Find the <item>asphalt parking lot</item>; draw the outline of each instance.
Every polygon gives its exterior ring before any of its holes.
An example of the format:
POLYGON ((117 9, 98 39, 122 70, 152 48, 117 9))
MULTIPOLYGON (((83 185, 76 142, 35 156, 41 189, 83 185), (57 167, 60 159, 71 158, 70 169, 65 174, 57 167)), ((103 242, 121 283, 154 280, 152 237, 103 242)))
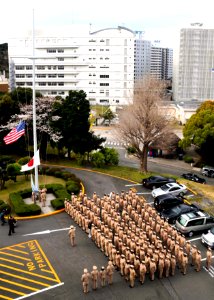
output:
MULTIPOLYGON (((197 273, 193 267, 189 266, 187 275, 183 277, 178 268, 174 277, 164 278, 160 280, 156 277, 152 283, 147 276, 143 286, 136 279, 136 288, 130 289, 128 283, 120 276, 118 271, 115 271, 113 285, 104 287, 85 295, 83 293, 80 279, 85 266, 90 272, 94 264, 100 269, 102 265, 106 266, 108 260, 104 255, 87 236, 72 220, 65 212, 60 214, 40 219, 19 221, 14 235, 8 237, 8 225, 0 226, 0 232, 1 236, 0 243, 0 299, 22 299, 30 297, 30 299, 81 299, 85 298, 92 299, 182 299, 205 299, 209 300, 213 299, 214 288, 213 282, 214 272, 213 266, 209 272, 204 268, 205 262, 203 259, 201 272, 197 273), (68 228, 72 224, 76 226, 77 234, 77 246, 72 249, 68 236, 68 228)), ((99 174, 99 175, 80 170, 79 176, 85 184, 88 196, 95 190, 101 195, 112 191, 119 192, 123 189, 128 190, 133 183, 119 179, 99 174)), ((201 244, 200 235, 191 237, 191 243, 195 243, 202 253, 202 260, 205 256, 206 248, 201 244)), ((151 191, 145 189, 141 186, 136 186, 137 191, 142 194, 150 202, 154 199, 150 197, 151 191)))

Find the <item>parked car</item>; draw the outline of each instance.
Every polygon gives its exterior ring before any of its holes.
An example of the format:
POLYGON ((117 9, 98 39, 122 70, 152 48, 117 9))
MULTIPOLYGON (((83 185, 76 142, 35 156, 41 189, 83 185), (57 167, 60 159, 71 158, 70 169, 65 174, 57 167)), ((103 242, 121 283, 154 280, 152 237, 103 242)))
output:
POLYGON ((187 214, 186 213, 198 211, 200 209, 195 205, 180 204, 178 205, 173 207, 162 211, 160 213, 161 216, 168 221, 169 224, 175 224, 176 221, 178 217, 179 217, 183 214, 187 214))
POLYGON ((213 249, 214 249, 214 225, 210 230, 209 229, 207 234, 202 234, 201 241, 204 245, 213 249))
POLYGON ((204 211, 198 210, 198 211, 182 214, 177 220, 175 225, 178 231, 182 233, 191 237, 194 233, 207 230, 214 226, 214 218, 204 211))
POLYGON ((202 169, 202 175, 209 177, 214 178, 214 167, 206 166, 205 165, 202 169))
POLYGON ((175 182, 177 181, 173 178, 171 178, 160 176, 151 176, 147 178, 144 178, 142 181, 143 186, 147 188, 152 189, 160 187, 165 184, 168 183, 175 182))
POLYGON ((170 208, 178 205, 183 203, 184 201, 182 197, 171 195, 173 194, 164 194, 159 196, 154 199, 154 206, 156 210, 160 212, 161 211, 165 209, 169 209, 170 208))
POLYGON ((185 173, 181 175, 183 178, 199 183, 205 184, 206 182, 207 181, 203 178, 202 178, 195 174, 191 173, 185 173))
POLYGON ((187 187, 185 185, 177 183, 168 183, 158 188, 153 190, 152 193, 152 195, 155 199, 158 196, 169 193, 175 195, 184 195, 187 191, 187 187))

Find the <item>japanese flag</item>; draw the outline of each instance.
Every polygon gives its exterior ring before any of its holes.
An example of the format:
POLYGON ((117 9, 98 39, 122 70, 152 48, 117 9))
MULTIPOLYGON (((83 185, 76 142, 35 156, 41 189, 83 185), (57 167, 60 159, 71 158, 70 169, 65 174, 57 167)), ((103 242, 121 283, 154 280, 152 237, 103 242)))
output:
POLYGON ((40 160, 39 151, 38 149, 34 156, 27 164, 22 166, 21 168, 21 172, 29 171, 30 170, 34 168, 36 168, 34 167, 40 165, 40 160))

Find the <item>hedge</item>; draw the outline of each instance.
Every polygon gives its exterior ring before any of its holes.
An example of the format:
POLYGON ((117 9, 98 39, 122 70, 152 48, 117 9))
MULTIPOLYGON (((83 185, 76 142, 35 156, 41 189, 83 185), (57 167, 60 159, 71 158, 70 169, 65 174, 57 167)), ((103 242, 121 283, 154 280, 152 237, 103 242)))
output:
POLYGON ((11 207, 2 200, 0 198, 0 213, 4 210, 8 211, 6 212, 9 213, 11 212, 11 207))
POLYGON ((27 205, 22 198, 21 194, 19 193, 10 193, 9 196, 10 201, 14 209, 15 213, 19 216, 26 216, 39 215, 41 212, 41 207, 36 204, 31 204, 27 205))
MULTIPOLYGON (((64 199, 67 198, 69 199, 71 193, 78 194, 81 188, 80 181, 75 175, 59 168, 41 167, 40 166, 39 173, 58 177, 64 179, 66 182, 66 187, 61 184, 49 184, 45 185, 46 190, 47 188, 47 193, 53 193, 57 199, 51 200, 52 207, 56 210, 60 209, 64 207, 64 199)), ((30 187, 29 189, 25 189, 15 193, 10 193, 9 198, 16 214, 19 216, 24 216, 37 215, 41 213, 41 207, 36 204, 32 204, 26 205, 23 199, 32 197, 32 190, 30 187)), ((45 186, 43 185, 39 187, 41 189, 45 186)))

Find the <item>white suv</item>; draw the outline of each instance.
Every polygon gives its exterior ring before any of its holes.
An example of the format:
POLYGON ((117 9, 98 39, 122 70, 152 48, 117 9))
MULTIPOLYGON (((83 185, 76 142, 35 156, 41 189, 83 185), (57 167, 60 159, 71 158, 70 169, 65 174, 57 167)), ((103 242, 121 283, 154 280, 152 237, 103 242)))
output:
POLYGON ((205 212, 199 210, 199 211, 182 214, 176 221, 175 225, 177 230, 184 234, 190 236, 191 238, 195 232, 206 231, 210 229, 210 228, 214 226, 214 217, 211 216, 205 212))

